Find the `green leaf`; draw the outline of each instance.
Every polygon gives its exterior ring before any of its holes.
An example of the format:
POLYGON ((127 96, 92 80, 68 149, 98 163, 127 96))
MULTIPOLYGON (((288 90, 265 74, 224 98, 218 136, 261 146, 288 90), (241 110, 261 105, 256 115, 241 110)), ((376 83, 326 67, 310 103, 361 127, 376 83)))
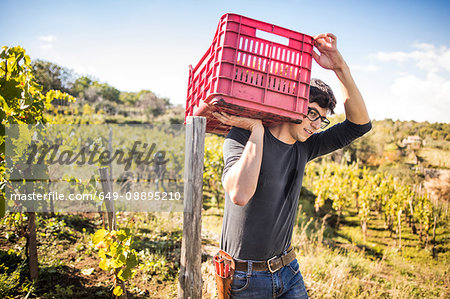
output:
POLYGON ((117 232, 117 236, 118 240, 122 241, 126 239, 128 236, 125 230, 122 229, 117 232))
MULTIPOLYGON (((122 253, 123 254, 121 254, 116 258, 119 260, 124 264, 125 264, 127 260, 126 256, 122 253)), ((125 253, 126 255, 126 252, 125 253)))
POLYGON ((137 256, 136 252, 133 250, 129 255, 127 260, 126 263, 127 267, 132 268, 133 268, 138 265, 139 262, 137 256))
POLYGON ((120 286, 116 286, 113 291, 113 294, 116 296, 121 296, 123 294, 123 290, 120 286))
POLYGON ((118 278, 124 281, 128 280, 132 275, 131 269, 127 267, 125 268, 120 270, 118 274, 118 278))
POLYGON ((11 79, 2 84, 0 88, 0 95, 5 99, 7 103, 11 104, 12 101, 21 98, 22 88, 19 87, 21 83, 13 79, 11 79))

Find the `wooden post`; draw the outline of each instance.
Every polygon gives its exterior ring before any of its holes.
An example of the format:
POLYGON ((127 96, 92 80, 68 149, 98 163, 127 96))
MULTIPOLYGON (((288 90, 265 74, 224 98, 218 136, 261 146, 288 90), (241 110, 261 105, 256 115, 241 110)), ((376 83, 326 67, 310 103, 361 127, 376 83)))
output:
POLYGON ((26 250, 29 267, 29 271, 30 277, 32 281, 37 282, 39 269, 38 268, 38 255, 37 248, 36 227, 35 222, 36 212, 26 212, 27 218, 28 216, 28 221, 26 229, 26 250))
POLYGON ((116 219, 115 214, 114 203, 111 199, 112 195, 112 184, 110 180, 110 178, 107 167, 102 167, 104 168, 99 168, 101 184, 102 184, 102 188, 104 193, 104 201, 106 208, 107 211, 108 227, 109 230, 115 230, 117 229, 116 224, 116 219))
MULTIPOLYGON (((39 268, 38 263, 37 241, 36 228, 36 224, 35 222, 36 214, 33 210, 33 212, 26 212, 28 220, 26 230, 26 255, 28 264, 30 279, 34 282, 38 281, 39 268)), ((31 185, 27 182, 25 189, 27 194, 34 192, 31 185)), ((25 178, 31 178, 31 169, 29 166, 24 172, 25 178)))
POLYGON ((399 249, 402 250, 402 244, 401 227, 401 218, 402 210, 401 208, 398 212, 398 228, 399 244, 399 249))
POLYGON ((437 256, 436 243, 436 229, 437 219, 437 215, 434 215, 434 219, 433 232, 433 242, 432 253, 432 257, 435 259, 437 259, 438 254, 437 256))
POLYGON ((192 299, 201 298, 202 294, 201 255, 201 222, 202 200, 203 169, 204 161, 204 145, 206 125, 206 119, 203 117, 188 117, 186 123, 185 169, 184 170, 184 203, 183 234, 181 252, 179 280, 178 281, 178 299, 192 299))

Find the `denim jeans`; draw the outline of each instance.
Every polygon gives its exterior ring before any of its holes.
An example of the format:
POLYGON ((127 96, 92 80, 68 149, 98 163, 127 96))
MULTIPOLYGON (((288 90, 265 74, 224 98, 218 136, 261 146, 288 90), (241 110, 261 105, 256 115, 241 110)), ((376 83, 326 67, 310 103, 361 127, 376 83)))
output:
POLYGON ((260 299, 271 298, 308 298, 302 275, 301 275, 297 259, 294 259, 290 264, 285 266, 273 274, 268 271, 253 271, 251 265, 252 261, 248 261, 249 264, 247 272, 243 271, 235 271, 231 289, 231 298, 256 298, 260 299))

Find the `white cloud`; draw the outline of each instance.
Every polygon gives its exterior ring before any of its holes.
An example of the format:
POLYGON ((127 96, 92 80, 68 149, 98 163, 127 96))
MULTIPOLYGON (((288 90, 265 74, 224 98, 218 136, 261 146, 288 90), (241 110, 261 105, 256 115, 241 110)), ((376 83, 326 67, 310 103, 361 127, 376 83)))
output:
POLYGON ((51 43, 56 40, 56 36, 52 35, 48 35, 44 36, 40 36, 37 38, 41 41, 51 43))
POLYGON ((384 112, 387 117, 399 118, 403 120, 429 121, 432 122, 450 122, 450 116, 447 111, 450 104, 450 48, 444 46, 438 47, 432 44, 422 43, 414 43, 412 51, 379 52, 373 56, 380 62, 380 67, 384 70, 385 76, 390 77, 391 83, 387 91, 385 105, 387 109, 384 112), (391 64, 396 61, 396 65, 391 64), (389 64, 382 64, 386 62, 389 64))
POLYGON ((56 40, 57 39, 56 36, 52 35, 47 35, 43 36, 38 36, 39 44, 40 49, 46 52, 50 51, 54 49, 54 43, 56 40))
POLYGON ((375 56, 376 59, 383 62, 397 62, 402 63, 410 61, 413 61, 418 68, 422 70, 433 72, 442 71, 450 71, 450 49, 445 46, 442 46, 438 48, 434 45, 425 43, 416 43, 412 46, 416 49, 409 52, 403 52, 399 51, 395 52, 378 52, 375 56))
POLYGON ((397 109, 403 119, 413 119, 419 121, 423 121, 427 120, 431 122, 450 122, 450 117, 448 113, 448 108, 450 105, 450 80, 439 75, 431 71, 423 78, 410 74, 397 77, 390 88, 393 98, 390 104, 397 109))

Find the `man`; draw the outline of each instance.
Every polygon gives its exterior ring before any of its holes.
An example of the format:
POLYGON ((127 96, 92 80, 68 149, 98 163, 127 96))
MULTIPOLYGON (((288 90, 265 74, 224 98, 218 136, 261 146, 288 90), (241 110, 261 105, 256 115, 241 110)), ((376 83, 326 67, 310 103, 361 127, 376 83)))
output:
POLYGON ((228 115, 224 113, 215 113, 215 117, 224 123, 233 126, 224 143, 224 154, 225 164, 222 180, 226 195, 224 216, 221 240, 221 249, 230 254, 236 261, 236 271, 233 277, 231 298, 308 298, 301 273, 291 245, 291 240, 305 165, 310 160, 343 147, 370 130, 371 124, 363 99, 351 75, 349 68, 336 47, 336 37, 332 34, 328 33, 315 36, 315 46, 320 53, 313 52, 313 58, 321 67, 334 71, 341 83, 343 94, 346 120, 322 132, 316 133, 320 128, 325 128, 329 123, 325 116, 333 113, 336 101, 330 88, 320 80, 311 80, 310 101, 307 115, 299 125, 287 122, 264 128, 260 120, 228 115))

